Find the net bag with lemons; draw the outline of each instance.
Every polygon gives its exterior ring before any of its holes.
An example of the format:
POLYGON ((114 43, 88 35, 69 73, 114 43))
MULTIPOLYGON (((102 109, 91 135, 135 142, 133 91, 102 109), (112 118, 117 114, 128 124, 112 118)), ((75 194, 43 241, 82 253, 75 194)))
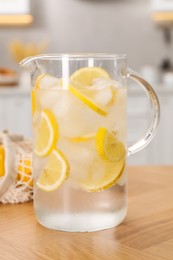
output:
POLYGON ((32 145, 30 140, 24 139, 24 137, 19 135, 13 135, 6 132, 2 132, 4 133, 0 133, 0 203, 6 204, 10 203, 13 204, 27 202, 33 199, 33 181, 31 168, 32 158, 32 145))

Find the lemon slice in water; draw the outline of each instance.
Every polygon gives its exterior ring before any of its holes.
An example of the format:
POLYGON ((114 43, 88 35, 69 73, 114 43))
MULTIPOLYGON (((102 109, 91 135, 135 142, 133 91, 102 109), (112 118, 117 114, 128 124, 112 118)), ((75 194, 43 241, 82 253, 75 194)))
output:
POLYGON ((72 74, 70 78, 70 82, 69 91, 77 98, 94 111, 103 116, 107 116, 107 111, 98 104, 95 102, 94 97, 92 99, 92 91, 90 91, 89 87, 93 85, 95 79, 99 78, 103 78, 110 79, 109 75, 106 71, 99 67, 85 67, 76 71, 72 74))
POLYGON ((62 152, 54 148, 48 159, 48 161, 40 176, 39 177, 37 182, 36 183, 37 187, 44 191, 50 192, 55 190, 62 185, 63 182, 68 178, 69 172, 69 164, 66 158, 62 152))
POLYGON ((68 137, 67 139, 72 142, 85 142, 91 140, 95 138, 95 134, 86 134, 88 135, 84 135, 76 137, 68 137))
POLYGON ((89 170, 86 178, 80 181, 81 187, 83 189, 89 192, 98 192, 109 188, 113 186, 118 180, 122 174, 124 170, 125 162, 125 158, 122 159, 122 160, 116 163, 110 163, 105 161, 100 168, 100 162, 98 162, 99 165, 97 170, 97 166, 94 167, 94 164, 89 170))
POLYGON ((71 94, 72 94, 86 105, 91 109, 99 114, 103 116, 106 116, 107 115, 107 111, 102 108, 95 103, 94 104, 93 100, 89 99, 86 95, 76 88, 72 86, 69 86, 69 90, 71 94))
POLYGON ((110 77, 108 73, 103 69, 99 67, 85 67, 76 71, 72 74, 70 78, 71 82, 73 82, 81 85, 88 86, 89 86, 93 84, 93 80, 101 77, 109 79, 110 77))
POLYGON ((32 111, 32 115, 35 113, 36 109, 36 98, 35 89, 32 89, 31 93, 31 97, 32 111))
POLYGON ((0 145, 0 177, 4 176, 5 174, 5 150, 3 145, 0 145))
POLYGON ((43 110, 41 113, 40 121, 38 125, 38 130, 37 128, 34 146, 34 150, 35 154, 42 157, 43 156, 45 156, 51 153, 57 142, 58 138, 58 124, 52 112, 48 110, 43 110))
POLYGON ((109 131, 106 128, 100 127, 97 132, 96 135, 96 150, 99 156, 102 160, 106 160, 112 162, 116 162, 120 160, 125 156, 126 152, 126 150, 124 144, 117 139, 115 134, 109 131))

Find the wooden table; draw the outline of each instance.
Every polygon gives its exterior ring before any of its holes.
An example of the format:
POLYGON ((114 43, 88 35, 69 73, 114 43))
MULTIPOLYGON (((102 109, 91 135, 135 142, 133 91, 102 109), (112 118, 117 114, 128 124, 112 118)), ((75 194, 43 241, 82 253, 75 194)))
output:
POLYGON ((141 260, 145 259, 150 260, 168 259, 173 260, 173 167, 129 167, 129 207, 128 214, 125 221, 121 225, 116 228, 92 233, 74 233, 60 232, 46 229, 37 223, 34 215, 32 203, 17 205, 0 205, 0 260, 33 260, 37 259, 50 260, 69 260, 73 259, 76 260, 101 259, 105 260, 109 259, 124 260, 141 260))

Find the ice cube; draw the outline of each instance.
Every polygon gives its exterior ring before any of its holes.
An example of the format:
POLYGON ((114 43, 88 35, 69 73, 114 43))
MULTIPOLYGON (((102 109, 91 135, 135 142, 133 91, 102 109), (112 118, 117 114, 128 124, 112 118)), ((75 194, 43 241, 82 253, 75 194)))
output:
POLYGON ((58 96, 56 100, 57 101, 53 103, 52 108, 53 111, 58 120, 62 118, 63 119, 66 115, 67 117, 67 115, 69 111, 73 101, 69 95, 69 93, 65 90, 61 90, 60 92, 59 90, 58 96))
POLYGON ((126 89, 124 88, 119 88, 116 92, 116 96, 114 102, 111 107, 108 115, 106 119, 106 123, 107 127, 108 128, 112 130, 114 129, 117 133, 117 136, 120 141, 125 142, 126 142, 127 134, 127 104, 126 89))
POLYGON ((64 90, 65 91, 61 91, 61 97, 52 108, 60 127, 60 132, 61 132, 63 136, 69 137, 73 137, 80 136, 85 133, 83 123, 82 124, 81 119, 83 119, 85 115, 83 104, 81 104, 81 102, 68 92, 64 90))
POLYGON ((115 91, 115 89, 120 87, 120 84, 117 82, 111 79, 102 78, 98 78, 94 80, 93 81, 93 85, 91 88, 95 93, 93 99, 96 104, 102 106, 100 107, 105 107, 110 104, 114 97, 115 91))
POLYGON ((92 165, 92 163, 94 159, 97 155, 96 156, 96 152, 93 146, 93 141, 91 140, 83 142, 75 142, 71 141, 66 138, 60 138, 58 145, 58 146, 67 157, 70 162, 70 164, 72 163, 80 168, 79 166, 84 167, 84 168, 92 165))
POLYGON ((58 91, 62 89, 61 82, 61 80, 55 77, 46 74, 41 77, 38 84, 38 88, 36 88, 38 103, 41 107, 43 109, 47 109, 52 108, 52 107, 57 101, 60 97, 60 92, 58 91))
POLYGON ((102 125, 103 121, 103 117, 101 116, 90 108, 84 103, 67 91, 66 92, 65 90, 61 92, 62 96, 60 100, 53 107, 53 111, 57 119, 58 123, 60 127, 60 132, 63 136, 71 138, 76 137, 81 137, 95 133, 99 125, 102 125))
POLYGON ((61 100, 61 91, 59 90, 38 90, 38 92, 39 92, 37 96, 38 96, 39 103, 42 109, 49 109, 53 108, 54 105, 61 100))
POLYGON ((96 152, 92 143, 92 141, 89 141, 81 143, 73 142, 69 141, 65 138, 60 138, 59 142, 58 143, 58 149, 60 149, 66 157, 70 165, 70 169, 69 184, 71 186, 74 188, 80 188, 79 184, 79 180, 84 179, 85 179, 88 173, 90 167, 92 166, 93 162, 97 156, 96 152))
POLYGON ((79 145, 77 148, 76 146, 77 150, 77 156, 76 160, 74 157, 74 161, 77 160, 81 166, 82 165, 84 168, 87 167, 91 166, 95 156, 95 151, 94 151, 92 146, 86 146, 86 143, 84 144, 85 146, 79 145))
POLYGON ((91 88, 96 90, 101 89, 103 89, 107 87, 111 87, 118 88, 120 87, 120 83, 114 80, 100 77, 93 80, 93 86, 91 88))
POLYGON ((94 100, 96 104, 101 106, 103 107, 109 104, 113 98, 113 93, 111 87, 108 87, 101 89, 97 91, 94 97, 94 100))
POLYGON ((60 130, 64 136, 73 138, 84 137, 88 135, 92 135, 96 133, 97 129, 103 125, 104 125, 105 119, 103 116, 98 115, 96 112, 90 109, 81 107, 77 108, 76 107, 71 110, 67 112, 64 118, 59 119, 60 129, 60 130))
POLYGON ((45 89, 43 90, 52 89, 57 89, 62 88, 60 82, 61 84, 61 80, 57 78, 46 74, 46 75, 43 76, 40 80, 39 85, 40 89, 45 89))

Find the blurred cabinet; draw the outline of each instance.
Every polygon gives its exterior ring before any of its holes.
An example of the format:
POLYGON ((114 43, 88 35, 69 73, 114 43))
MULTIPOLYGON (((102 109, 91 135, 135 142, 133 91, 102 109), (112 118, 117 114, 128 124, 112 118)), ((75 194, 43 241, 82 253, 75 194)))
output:
POLYGON ((27 137, 31 137, 31 108, 30 93, 20 89, 1 88, 0 91, 0 131, 7 129, 11 132, 21 134, 27 137))
MULTIPOLYGON (((173 164, 173 118, 173 88, 167 88, 163 86, 156 88, 156 92, 159 98, 161 111, 161 115, 159 127, 155 137, 149 145, 141 151, 133 155, 128 158, 128 163, 132 165, 144 165, 148 164, 153 165, 158 165, 173 164)), ((128 139, 130 144, 139 139, 144 132, 147 127, 150 117, 150 105, 144 93, 136 89, 129 91, 128 100, 128 112, 129 128, 128 130, 129 134, 128 139)))

